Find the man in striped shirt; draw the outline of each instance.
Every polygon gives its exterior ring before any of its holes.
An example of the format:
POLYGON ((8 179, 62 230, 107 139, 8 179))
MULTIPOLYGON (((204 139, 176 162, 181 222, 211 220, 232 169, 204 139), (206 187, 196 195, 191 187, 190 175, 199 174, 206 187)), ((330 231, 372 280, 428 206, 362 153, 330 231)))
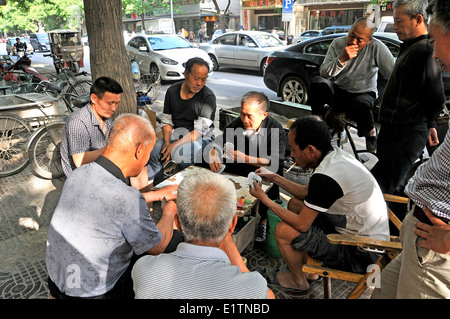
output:
POLYGON ((175 222, 185 235, 185 242, 179 244, 175 252, 156 256, 145 256, 140 258, 133 267, 132 276, 134 284, 135 298, 140 299, 168 298, 175 299, 203 299, 207 298, 218 299, 241 299, 274 298, 273 292, 268 288, 266 280, 257 272, 250 272, 245 265, 231 236, 237 221, 236 208, 236 190, 232 182, 224 176, 208 172, 204 174, 190 176, 184 179, 179 186, 177 204, 178 211, 175 222))
MULTIPOLYGON (((450 298, 450 131, 448 131, 443 143, 433 154, 430 160, 419 167, 414 177, 405 188, 405 192, 410 198, 414 204, 402 224, 401 235, 403 252, 386 267, 382 273, 380 287, 374 291, 372 298, 450 298)), ((450 2, 446 0, 438 0, 431 3, 428 9, 432 15, 430 26, 430 35, 435 48, 434 57, 439 60, 442 68, 450 72, 450 2)))

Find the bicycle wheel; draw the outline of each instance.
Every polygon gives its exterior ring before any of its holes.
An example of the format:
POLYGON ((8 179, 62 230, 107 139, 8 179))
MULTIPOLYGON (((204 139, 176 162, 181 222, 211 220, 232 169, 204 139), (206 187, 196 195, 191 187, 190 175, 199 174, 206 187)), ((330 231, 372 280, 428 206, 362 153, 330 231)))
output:
POLYGON ((86 80, 82 80, 82 81, 77 82, 72 85, 68 88, 67 93, 71 93, 80 96, 88 94, 90 94, 90 89, 92 84, 90 81, 86 80))
POLYGON ((150 97, 152 101, 156 101, 157 98, 160 92, 161 86, 161 81, 160 77, 159 72, 154 72, 156 73, 142 75, 136 86, 136 92, 139 94, 143 94, 144 96, 148 96, 150 97))
POLYGON ((4 177, 12 175, 22 170, 28 164, 28 159, 25 152, 26 148, 26 144, 33 131, 27 122, 19 116, 12 114, 0 114, 0 177, 4 177))
POLYGON ((64 122, 55 122, 47 125, 33 135, 27 149, 28 153, 28 158, 34 172, 39 176, 46 179, 51 179, 60 177, 64 175, 62 168, 60 152, 60 147, 64 126, 64 122))

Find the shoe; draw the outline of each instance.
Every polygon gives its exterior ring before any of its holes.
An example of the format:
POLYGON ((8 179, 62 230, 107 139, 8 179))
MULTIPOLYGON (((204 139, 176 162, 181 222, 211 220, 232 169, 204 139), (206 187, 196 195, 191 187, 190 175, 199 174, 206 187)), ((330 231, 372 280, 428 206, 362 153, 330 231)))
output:
POLYGON ((372 153, 376 152, 377 146, 377 136, 367 136, 366 139, 366 147, 367 151, 372 152, 372 153))
POLYGON ((256 232, 255 241, 260 242, 264 242, 266 238, 267 228, 266 224, 259 223, 259 224, 257 227, 256 232))
POLYGON ((324 108, 326 109, 324 116, 324 121, 330 129, 337 130, 335 131, 342 132, 344 129, 344 125, 335 112, 329 106, 324 108))

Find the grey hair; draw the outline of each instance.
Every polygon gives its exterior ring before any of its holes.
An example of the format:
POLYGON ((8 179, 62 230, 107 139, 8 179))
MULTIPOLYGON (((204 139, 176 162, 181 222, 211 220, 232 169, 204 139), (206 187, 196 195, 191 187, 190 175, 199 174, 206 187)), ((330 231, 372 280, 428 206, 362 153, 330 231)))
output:
POLYGON ((394 3, 394 9, 400 6, 405 5, 404 13, 410 17, 410 18, 414 18, 415 16, 419 14, 423 16, 425 24, 427 24, 428 18, 427 10, 428 2, 427 0, 396 0, 394 3))
POLYGON ((223 240, 236 213, 236 190, 234 184, 227 178, 221 175, 215 173, 207 172, 207 173, 189 176, 185 177, 180 183, 177 196, 178 216, 185 238, 187 242, 202 242, 217 245, 223 240))
POLYGON ((109 147, 126 152, 132 150, 132 148, 142 144, 147 147, 154 141, 156 137, 155 132, 149 120, 136 114, 125 113, 118 116, 115 120, 108 139, 107 145, 109 147))
POLYGON ((268 98, 267 95, 262 92, 254 91, 249 91, 242 96, 241 101, 241 107, 246 103, 252 102, 257 104, 258 105, 258 109, 262 111, 262 113, 267 112, 269 107, 269 103, 270 103, 268 98))
POLYGON ((430 21, 431 25, 439 26, 441 31, 443 35, 447 35, 450 31, 450 1, 446 0, 432 0, 429 5, 427 9, 427 13, 431 16, 430 21))

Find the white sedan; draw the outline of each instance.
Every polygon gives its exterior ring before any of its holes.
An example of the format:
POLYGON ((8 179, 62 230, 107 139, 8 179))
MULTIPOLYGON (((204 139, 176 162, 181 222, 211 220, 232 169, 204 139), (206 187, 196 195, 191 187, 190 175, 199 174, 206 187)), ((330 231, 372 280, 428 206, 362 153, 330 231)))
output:
POLYGON ((141 74, 154 74, 159 71, 162 80, 168 81, 184 79, 185 62, 191 58, 196 57, 202 58, 207 61, 210 67, 210 75, 213 71, 213 64, 207 53, 195 47, 188 41, 177 35, 171 34, 155 34, 151 35, 139 35, 132 38, 125 46, 131 61, 134 57, 139 66, 141 74))

